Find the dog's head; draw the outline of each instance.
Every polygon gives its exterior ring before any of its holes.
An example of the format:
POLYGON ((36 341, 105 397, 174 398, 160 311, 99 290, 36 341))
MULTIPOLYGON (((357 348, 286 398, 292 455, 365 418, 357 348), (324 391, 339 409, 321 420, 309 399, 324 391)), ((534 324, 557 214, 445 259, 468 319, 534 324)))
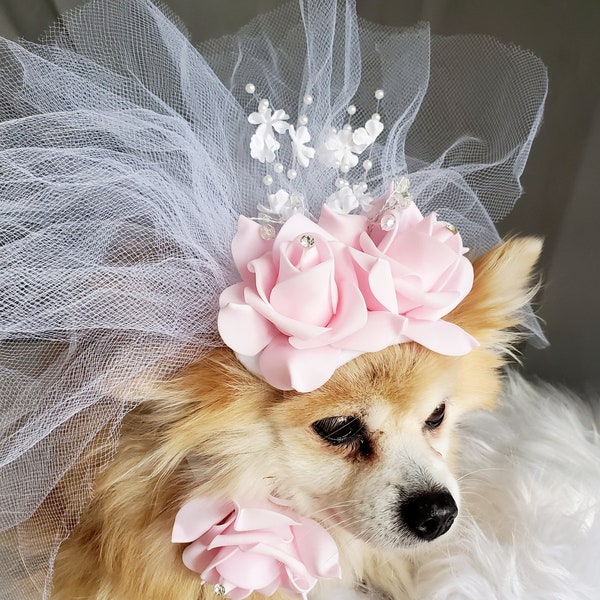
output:
POLYGON ((307 394, 274 390, 245 371, 228 351, 218 355, 203 380, 197 397, 202 398, 195 426, 190 424, 190 438, 202 430, 196 456, 204 481, 204 491, 234 495, 251 492, 272 493, 290 501, 296 510, 329 526, 340 527, 359 539, 384 548, 408 547, 437 538, 450 529, 460 507, 459 485, 453 473, 454 428, 464 412, 478 408, 492 408, 500 386, 499 372, 516 334, 509 330, 518 323, 520 311, 531 298, 530 275, 542 247, 538 240, 527 238, 510 240, 474 262, 475 280, 472 292, 447 318, 473 335, 481 346, 463 357, 442 356, 412 342, 362 355, 340 368, 323 387, 307 394))

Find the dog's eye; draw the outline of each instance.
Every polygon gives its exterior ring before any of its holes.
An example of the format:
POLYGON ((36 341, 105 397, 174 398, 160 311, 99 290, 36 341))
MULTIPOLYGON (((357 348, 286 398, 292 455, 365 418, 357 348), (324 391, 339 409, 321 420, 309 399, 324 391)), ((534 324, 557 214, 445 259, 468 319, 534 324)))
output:
POLYGON ((312 429, 322 438, 332 445, 339 445, 351 442, 361 435, 363 428, 363 424, 360 418, 355 416, 337 416, 327 418, 317 421, 312 424, 312 429))
POLYGON ((441 402, 434 410, 425 421, 425 427, 430 430, 438 428, 442 423, 445 416, 446 404, 441 402))

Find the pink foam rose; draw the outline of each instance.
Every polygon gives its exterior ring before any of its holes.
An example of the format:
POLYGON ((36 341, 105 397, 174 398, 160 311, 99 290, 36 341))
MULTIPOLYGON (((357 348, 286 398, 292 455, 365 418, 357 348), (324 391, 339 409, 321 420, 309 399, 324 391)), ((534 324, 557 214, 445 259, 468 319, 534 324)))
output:
POLYGON ((270 499, 244 504, 211 498, 197 498, 184 505, 176 516, 172 534, 172 542, 189 544, 183 551, 182 558, 185 565, 191 570, 200 574, 203 582, 223 586, 226 596, 234 600, 246 599, 254 590, 265 596, 271 596, 278 588, 295 597, 305 598, 319 578, 340 578, 338 549, 329 534, 317 522, 295 514, 281 501, 270 499))
MULTIPOLYGON (((348 359, 343 349, 332 344, 364 328, 367 321, 367 308, 358 284, 354 264, 347 244, 302 215, 296 214, 285 223, 274 240, 265 241, 260 238, 258 224, 244 217, 240 218, 238 230, 232 244, 233 258, 244 281, 226 289, 221 295, 218 325, 223 341, 236 352, 240 360, 251 370, 279 389, 313 390, 325 383, 339 366, 348 359), (309 234, 314 242, 310 247, 303 246, 301 238, 309 234)), ((363 218, 353 222, 354 233, 343 232, 357 240, 366 223, 363 218)))
MULTIPOLYGON (((442 319, 464 299, 473 286, 473 264, 463 255, 468 251, 463 246, 460 234, 446 223, 438 221, 435 213, 423 218, 415 203, 406 208, 388 211, 396 219, 393 228, 388 232, 375 225, 371 233, 362 232, 359 242, 360 249, 350 250, 356 264, 359 284, 369 311, 367 328, 371 331, 368 340, 377 340, 377 344, 369 346, 370 351, 379 350, 399 341, 415 341, 436 352, 448 355, 464 355, 478 345, 475 339, 459 327, 442 319)), ((359 334, 343 341, 345 349, 365 348, 364 336, 359 334)))
POLYGON ((390 345, 414 341, 434 351, 448 355, 464 355, 478 345, 475 339, 459 327, 442 319, 469 293, 473 283, 473 270, 459 234, 432 214, 424 218, 416 206, 389 211, 396 220, 391 231, 383 231, 374 215, 383 207, 383 199, 370 215, 336 214, 324 205, 318 225, 299 213, 288 219, 274 239, 266 241, 260 237, 258 223, 241 216, 232 245, 233 258, 243 281, 226 289, 221 295, 218 323, 221 337, 247 368, 277 388, 307 392, 322 386, 341 365, 362 353, 378 351, 390 345))

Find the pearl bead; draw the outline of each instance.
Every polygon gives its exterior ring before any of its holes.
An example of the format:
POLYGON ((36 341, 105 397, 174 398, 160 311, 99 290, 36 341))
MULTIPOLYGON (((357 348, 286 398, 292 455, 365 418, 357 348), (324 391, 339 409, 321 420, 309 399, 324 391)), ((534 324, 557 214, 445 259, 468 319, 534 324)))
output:
POLYGON ((381 115, 378 113, 373 113, 371 117, 371 119, 378 121, 382 120, 381 119, 381 115))
POLYGON ((357 109, 355 105, 352 104, 347 107, 347 112, 349 115, 353 115, 356 113, 357 109))
POLYGON ((348 173, 350 169, 350 166, 347 164, 342 164, 339 168, 342 173, 348 173))
POLYGON ((269 107, 269 100, 267 99, 262 99, 259 101, 258 108, 259 112, 264 111, 269 107))
POLYGON ((343 130, 346 131, 352 131, 352 126, 350 124, 346 124, 343 126, 343 130))
POLYGON ((300 115, 298 118, 298 123, 303 126, 305 126, 308 122, 308 117, 305 115, 300 115))
POLYGON ((374 94, 374 95, 377 100, 379 100, 383 99, 384 95, 384 91, 381 89, 377 89, 374 94))
POLYGON ((282 164, 278 162, 274 164, 273 167, 274 172, 279 174, 283 172, 284 168, 282 164))
POLYGON ((273 183, 273 179, 272 176, 267 174, 263 177, 263 181, 262 179, 264 185, 269 186, 273 183))
POLYGON ((247 83, 245 87, 245 91, 249 94, 253 94, 255 91, 255 85, 252 83, 247 83))
POLYGON ((368 187, 366 182, 362 182, 358 185, 358 189, 362 192, 366 192, 367 188, 368 187))
POLYGON ((308 94, 303 97, 303 103, 306 105, 310 105, 313 103, 313 99, 312 95, 308 94))
POLYGON ((342 188, 348 185, 348 181, 346 179, 342 178, 337 178, 335 182, 335 186, 338 188, 342 188))
POLYGON ((387 231, 391 231, 394 227, 396 223, 396 217, 392 214, 386 214, 381 218, 380 225, 382 230, 387 231))
POLYGON ((297 171, 294 169, 290 169, 287 171, 287 175, 288 179, 293 180, 297 177, 297 171))
POLYGON ((367 171, 371 169, 373 165, 372 161, 370 159, 366 159, 362 164, 365 171, 367 171))

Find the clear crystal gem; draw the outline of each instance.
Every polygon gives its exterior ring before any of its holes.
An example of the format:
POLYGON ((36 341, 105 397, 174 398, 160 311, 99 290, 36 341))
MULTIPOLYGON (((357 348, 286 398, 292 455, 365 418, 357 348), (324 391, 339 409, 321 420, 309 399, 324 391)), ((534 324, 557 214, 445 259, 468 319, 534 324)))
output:
POLYGON ((412 196, 407 192, 402 192, 401 194, 401 198, 399 203, 402 208, 408 208, 412 203, 412 196))
POLYGON ((305 248, 310 248, 314 246, 315 242, 314 236, 310 234, 305 234, 301 236, 300 241, 301 245, 305 248))
POLYGON ((270 240, 274 238, 276 234, 274 227, 270 224, 266 223, 261 225, 259 229, 259 233, 260 237, 264 240, 270 240))
POLYGON ((213 590, 215 595, 220 596, 224 596, 226 592, 225 587, 221 584, 220 583, 215 585, 214 586, 213 590))
POLYGON ((381 219, 380 223, 381 229, 385 231, 389 231, 393 229, 396 223, 396 217, 392 214, 389 213, 384 215, 381 219))

